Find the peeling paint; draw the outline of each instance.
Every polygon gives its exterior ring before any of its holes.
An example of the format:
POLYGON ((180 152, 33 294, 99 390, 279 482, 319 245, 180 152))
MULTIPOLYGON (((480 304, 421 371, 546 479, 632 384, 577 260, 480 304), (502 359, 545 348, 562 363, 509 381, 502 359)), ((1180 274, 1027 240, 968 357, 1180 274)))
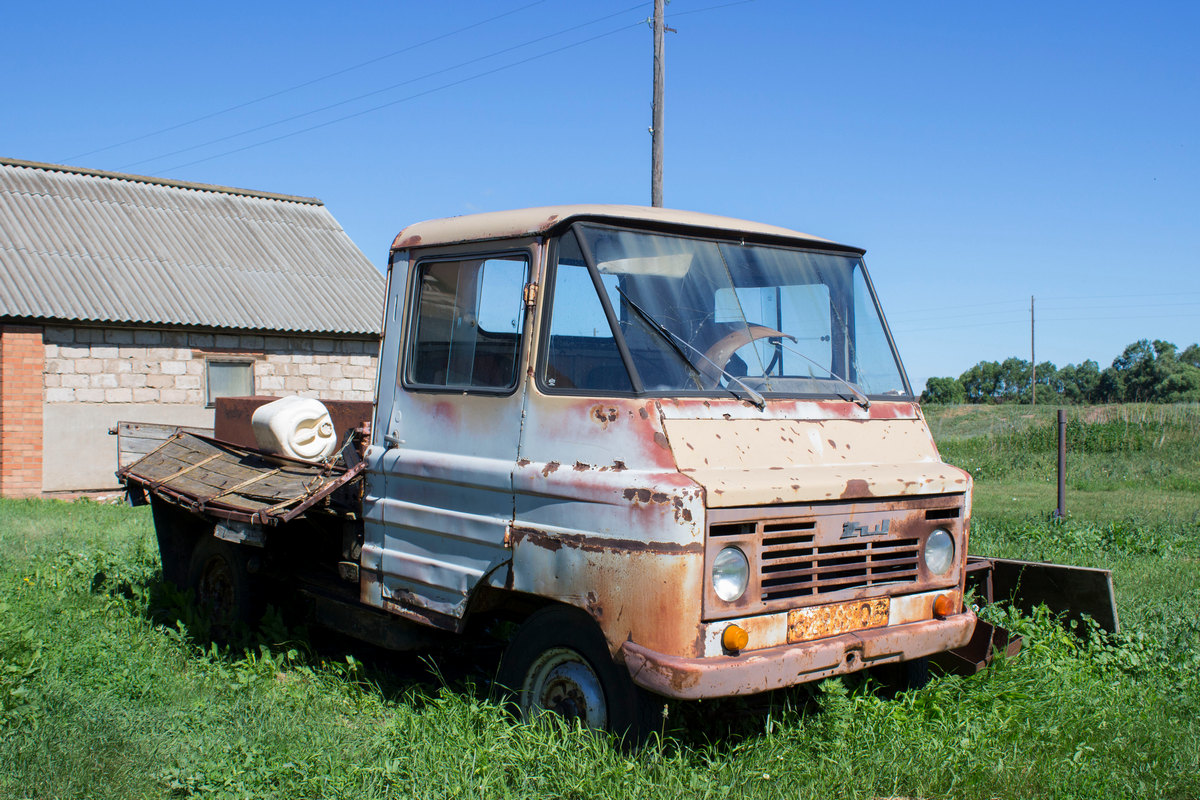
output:
POLYGON ((846 487, 840 497, 847 499, 873 496, 867 481, 862 479, 852 479, 846 482, 846 487))
POLYGON ((602 405, 596 405, 591 408, 591 417, 602 426, 602 428, 607 429, 610 423, 616 422, 618 418, 618 410, 613 407, 606 407, 602 405))
POLYGON ((641 553, 653 555, 695 555, 704 552, 703 542, 691 542, 686 544, 663 542, 651 542, 629 539, 606 538, 580 534, 555 533, 524 527, 513 527, 512 534, 515 548, 524 545, 536 546, 553 552, 565 548, 594 553, 621 554, 627 555, 641 553))

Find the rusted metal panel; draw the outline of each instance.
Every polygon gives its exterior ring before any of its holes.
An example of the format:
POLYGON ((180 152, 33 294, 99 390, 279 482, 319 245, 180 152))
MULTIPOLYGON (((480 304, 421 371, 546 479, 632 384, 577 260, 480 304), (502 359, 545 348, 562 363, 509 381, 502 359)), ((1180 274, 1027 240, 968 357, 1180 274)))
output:
POLYGON ((756 693, 856 671, 866 667, 919 658, 962 646, 970 640, 976 621, 974 613, 965 612, 947 618, 854 632, 814 641, 726 656, 703 658, 681 657, 653 650, 633 641, 621 645, 621 656, 635 683, 657 694, 680 699, 699 699, 756 693))
MULTIPOLYGON (((511 394, 466 391, 452 386, 441 390, 404 388, 405 300, 414 292, 412 271, 407 260, 394 261, 388 284, 386 335, 379 368, 378 430, 374 431, 366 459, 371 475, 366 486, 362 600, 404 614, 422 614, 457 620, 465 614, 470 594, 482 578, 501 569, 512 555, 504 539, 513 519, 513 473, 517 466, 523 398, 519 385, 511 394)), ((518 375, 524 375, 530 345, 528 319, 521 332, 518 375)), ((530 264, 536 269, 540 250, 536 242, 524 241, 530 264)))
POLYGON ((1101 628, 1111 633, 1119 632, 1119 621, 1114 595, 1111 570, 1006 559, 986 559, 991 568, 991 595, 988 600, 1009 601, 1026 612, 1043 603, 1053 612, 1064 615, 1066 619, 1081 622, 1084 615, 1091 617, 1101 628))
POLYGON ((1021 637, 1015 636, 1005 629, 979 619, 970 640, 964 645, 932 656, 931 661, 947 672, 963 675, 975 674, 991 664, 996 653, 1000 653, 1007 657, 1015 657, 1021 649, 1023 641, 1021 637))
POLYGON ((664 431, 681 471, 708 489, 710 507, 772 505, 810 501, 962 493, 970 486, 970 474, 941 462, 924 420, 915 414, 913 403, 873 403, 869 411, 849 403, 772 402, 755 418, 743 405, 725 400, 661 404, 664 431))
POLYGON ((654 400, 629 398, 589 399, 528 392, 520 457, 514 476, 516 510, 513 534, 513 559, 510 588, 558 599, 587 610, 598 622, 613 650, 630 638, 667 651, 697 655, 702 652, 699 587, 703 584, 705 490, 676 469, 654 400))
POLYGON ((614 651, 625 640, 644 642, 669 652, 701 656, 700 604, 696 589, 704 580, 703 557, 699 543, 688 545, 647 544, 634 540, 596 540, 589 536, 569 537, 542 530, 516 529, 514 539, 511 588, 554 599, 582 608, 597 622, 614 651))
MULTIPOLYGON (((215 439, 249 448, 257 448, 257 443, 253 433, 252 418, 254 412, 261 406, 279 399, 273 396, 254 396, 250 397, 218 397, 215 404, 214 428, 211 432, 215 439)), ((374 403, 367 401, 322 400, 320 400, 329 412, 339 439, 349 430, 369 430, 373 415, 374 403)))

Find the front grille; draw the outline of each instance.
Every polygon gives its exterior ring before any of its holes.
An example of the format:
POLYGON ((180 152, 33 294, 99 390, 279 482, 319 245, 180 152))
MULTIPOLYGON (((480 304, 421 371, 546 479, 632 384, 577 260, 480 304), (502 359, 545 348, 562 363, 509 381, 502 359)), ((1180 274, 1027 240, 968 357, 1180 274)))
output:
POLYGON ((890 539, 821 545, 816 544, 812 533, 804 534, 793 527, 781 530, 784 526, 765 525, 763 531, 761 557, 761 597, 763 601, 819 596, 824 594, 918 579, 919 540, 915 538, 890 539))
POLYGON ((754 571, 746 592, 735 602, 724 602, 715 595, 710 582, 705 591, 705 615, 710 620, 824 604, 853 599, 905 595, 953 585, 960 579, 956 569, 943 576, 929 575, 921 557, 926 539, 937 527, 949 530, 960 548, 965 534, 966 514, 962 495, 933 496, 741 509, 710 509, 706 558, 709 570, 722 548, 736 547, 746 554, 754 571))

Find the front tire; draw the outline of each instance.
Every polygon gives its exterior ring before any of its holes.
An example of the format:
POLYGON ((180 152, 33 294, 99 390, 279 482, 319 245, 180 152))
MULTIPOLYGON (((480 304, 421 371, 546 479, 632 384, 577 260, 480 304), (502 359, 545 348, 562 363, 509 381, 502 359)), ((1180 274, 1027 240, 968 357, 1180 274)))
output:
POLYGON ((501 660, 497 682, 515 706, 522 720, 531 721, 550 711, 591 729, 607 731, 635 742, 641 740, 648 728, 645 718, 646 703, 624 667, 613 661, 602 634, 588 614, 572 607, 550 606, 535 612, 521 626, 508 645, 501 660))

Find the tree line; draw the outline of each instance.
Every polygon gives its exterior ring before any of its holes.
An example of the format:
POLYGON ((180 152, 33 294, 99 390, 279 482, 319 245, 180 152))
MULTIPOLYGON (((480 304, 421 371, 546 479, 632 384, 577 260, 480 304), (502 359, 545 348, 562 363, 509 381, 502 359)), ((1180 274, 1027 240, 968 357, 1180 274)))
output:
MULTIPOLYGON (((1069 364, 1060 369, 1050 362, 1038 362, 1036 370, 1037 401, 1089 404, 1125 402, 1177 402, 1200 401, 1200 346, 1192 344, 1181 352, 1170 342, 1144 339, 1127 346, 1108 368, 1101 370, 1095 361, 1087 360, 1078 365, 1069 364)), ((928 379, 921 400, 930 403, 1030 403, 1032 388, 1032 369, 1029 361, 1013 357, 1002 362, 981 361, 957 377, 936 377, 928 379)))

